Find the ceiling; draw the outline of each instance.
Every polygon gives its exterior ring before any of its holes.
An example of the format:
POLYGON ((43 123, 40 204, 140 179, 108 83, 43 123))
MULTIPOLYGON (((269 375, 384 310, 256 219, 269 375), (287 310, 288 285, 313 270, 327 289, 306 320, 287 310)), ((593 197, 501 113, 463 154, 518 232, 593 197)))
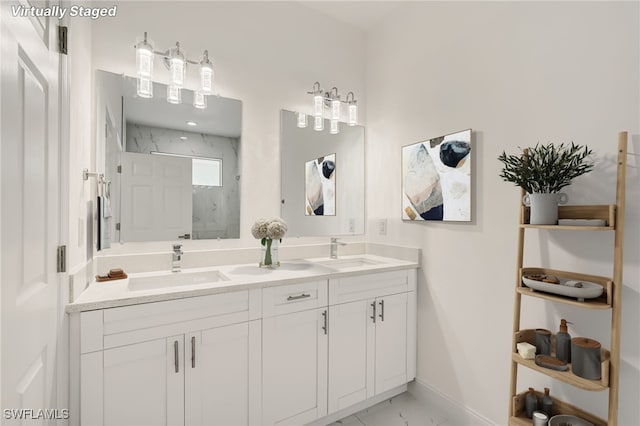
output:
POLYGON ((345 1, 324 0, 320 1, 300 1, 299 3, 305 6, 337 20, 364 31, 368 30, 380 21, 393 10, 402 5, 403 1, 345 1))

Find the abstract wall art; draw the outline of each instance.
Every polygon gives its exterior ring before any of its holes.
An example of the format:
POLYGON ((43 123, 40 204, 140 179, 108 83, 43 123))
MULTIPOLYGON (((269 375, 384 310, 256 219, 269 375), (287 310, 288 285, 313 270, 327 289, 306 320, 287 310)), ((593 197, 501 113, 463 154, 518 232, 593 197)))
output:
POLYGON ((305 198, 306 202, 305 211, 305 215, 310 216, 335 216, 336 212, 336 195, 335 191, 336 185, 336 153, 305 162, 305 198))
POLYGON ((402 219, 410 221, 471 221, 471 128, 462 131, 416 143, 402 147, 402 219))

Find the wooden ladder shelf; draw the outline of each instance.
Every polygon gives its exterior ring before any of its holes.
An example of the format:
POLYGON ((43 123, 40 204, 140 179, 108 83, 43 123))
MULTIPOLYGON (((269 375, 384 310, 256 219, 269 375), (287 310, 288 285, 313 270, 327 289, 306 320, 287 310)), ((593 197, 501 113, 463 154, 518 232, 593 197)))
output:
MULTIPOLYGON (((604 420, 586 411, 562 401, 554 399, 554 414, 569 414, 578 416, 598 426, 617 426, 618 420, 619 381, 623 262, 623 251, 627 146, 628 132, 620 132, 618 138, 617 181, 616 188, 616 205, 560 206, 558 215, 560 219, 600 219, 606 222, 604 226, 533 225, 529 223, 529 208, 521 205, 518 233, 518 246, 513 326, 513 336, 509 407, 510 425, 532 425, 532 420, 526 417, 524 406, 525 392, 516 393, 518 366, 521 365, 582 389, 594 391, 609 390, 608 418, 604 420), (539 367, 533 360, 525 360, 517 352, 515 344, 526 341, 533 344, 534 336, 533 330, 520 330, 522 296, 529 296, 558 302, 589 309, 611 309, 611 349, 602 349, 602 379, 598 381, 587 380, 572 374, 571 370, 560 372, 539 367), (609 278, 540 268, 523 268, 525 230, 528 229, 566 230, 585 231, 614 231, 614 243, 613 276, 609 278), (604 287, 603 295, 598 298, 581 301, 548 293, 533 291, 521 283, 523 274, 547 274, 597 283, 604 287)), ((522 190, 522 197, 526 193, 522 190)))

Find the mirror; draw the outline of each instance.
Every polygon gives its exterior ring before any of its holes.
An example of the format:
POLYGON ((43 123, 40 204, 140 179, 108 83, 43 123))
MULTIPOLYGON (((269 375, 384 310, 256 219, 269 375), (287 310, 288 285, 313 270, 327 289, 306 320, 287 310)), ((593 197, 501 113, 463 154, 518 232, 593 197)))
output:
POLYGON ((100 208, 98 228, 109 228, 111 240, 120 242, 189 239, 240 238, 240 154, 242 101, 215 96, 208 96, 206 110, 192 107, 193 91, 182 89, 182 104, 171 104, 166 101, 166 85, 154 82, 154 98, 147 99, 136 96, 136 79, 103 71, 97 71, 96 79, 98 164, 104 163, 105 180, 112 182, 100 191, 106 201, 107 210, 100 208))
POLYGON ((364 126, 350 126, 340 122, 340 132, 336 134, 329 134, 329 120, 325 120, 325 131, 315 131, 312 125, 302 128, 297 127, 296 112, 281 110, 281 126, 282 216, 288 225, 288 234, 295 236, 327 236, 364 234, 365 225, 364 126))

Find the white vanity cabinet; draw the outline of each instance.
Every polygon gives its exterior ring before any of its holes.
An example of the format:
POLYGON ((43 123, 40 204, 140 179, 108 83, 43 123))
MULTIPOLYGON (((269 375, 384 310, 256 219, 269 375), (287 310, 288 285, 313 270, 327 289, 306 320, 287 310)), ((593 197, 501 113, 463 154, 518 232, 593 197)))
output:
POLYGON ((267 425, 283 424, 294 425, 302 425, 327 415, 327 369, 328 327, 327 280, 306 283, 267 288, 263 289, 263 364, 263 411, 262 424, 267 425))
POLYGON ((72 408, 72 413, 80 413, 80 417, 72 417, 72 424, 93 425, 244 425, 260 424, 260 397, 259 393, 261 344, 260 303, 260 290, 251 290, 85 312, 72 316, 72 334, 80 337, 73 341, 79 355, 79 370, 76 382, 72 371, 72 401, 79 401, 79 407, 72 408))
POLYGON ((330 414, 405 384, 415 377, 416 304, 415 291, 416 279, 415 270, 402 270, 333 280, 329 282, 330 305, 329 310, 329 324, 328 413, 330 414))

